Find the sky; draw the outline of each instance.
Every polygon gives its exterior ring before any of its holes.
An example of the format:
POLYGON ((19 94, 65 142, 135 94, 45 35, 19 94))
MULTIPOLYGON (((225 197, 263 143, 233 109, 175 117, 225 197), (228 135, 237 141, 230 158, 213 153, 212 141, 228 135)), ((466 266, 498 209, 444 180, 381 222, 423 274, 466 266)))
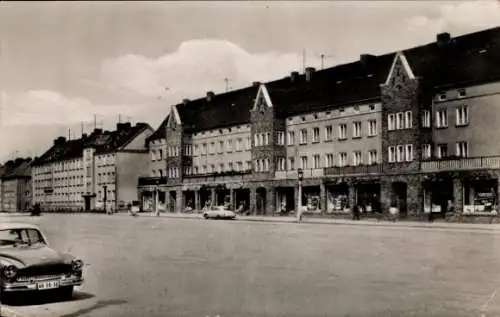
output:
POLYGON ((156 129, 169 112, 170 105, 178 103, 184 98, 194 99, 205 96, 207 91, 218 93, 250 85, 254 81, 266 81, 288 76, 291 71, 302 70, 304 51, 306 65, 321 69, 321 54, 325 68, 358 59, 361 54, 381 54, 433 42, 437 33, 448 32, 454 36, 500 26, 500 1, 479 1, 343 1, 215 2, 0 2, 0 162, 19 156, 39 156, 51 146, 53 139, 60 135, 73 138, 80 138, 82 130, 90 133, 95 126, 112 130, 118 121, 146 122, 156 129))

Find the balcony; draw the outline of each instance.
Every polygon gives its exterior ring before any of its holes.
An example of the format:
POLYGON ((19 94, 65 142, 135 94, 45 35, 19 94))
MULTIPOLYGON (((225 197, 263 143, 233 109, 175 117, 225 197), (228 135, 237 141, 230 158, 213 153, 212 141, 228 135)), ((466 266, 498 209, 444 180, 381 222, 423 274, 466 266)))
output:
POLYGON ((458 170, 466 170, 489 169, 500 169, 500 156, 490 156, 488 157, 480 157, 458 158, 449 158, 436 160, 426 161, 421 161, 421 170, 424 172, 453 171, 458 170))
MULTIPOLYGON (((292 179, 296 180, 298 178, 298 174, 297 170, 288 170, 286 171, 276 171, 275 174, 275 179, 279 180, 288 179, 292 179)), ((324 176, 324 172, 322 168, 318 168, 316 169, 303 169, 303 175, 304 179, 313 178, 319 178, 324 176)))
POLYGON ((243 181, 250 180, 251 176, 251 171, 249 170, 247 171, 240 171, 220 172, 203 174, 189 175, 185 175, 184 178, 185 182, 192 183, 201 183, 220 182, 243 181))
POLYGON ((140 177, 138 181, 138 185, 141 186, 162 185, 163 185, 167 183, 167 178, 165 177, 140 177))
POLYGON ((325 168, 325 175, 328 176, 352 175, 359 175, 378 174, 382 174, 382 164, 374 164, 372 165, 367 165, 349 166, 337 167, 339 166, 325 168))

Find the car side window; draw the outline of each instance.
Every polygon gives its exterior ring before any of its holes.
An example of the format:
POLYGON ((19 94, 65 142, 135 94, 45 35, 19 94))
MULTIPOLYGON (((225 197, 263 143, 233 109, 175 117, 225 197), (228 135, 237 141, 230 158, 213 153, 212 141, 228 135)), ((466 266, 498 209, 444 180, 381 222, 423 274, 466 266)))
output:
MULTIPOLYGON (((32 243, 44 243, 44 242, 40 234, 37 230, 30 229, 26 231, 29 238, 29 242, 32 243)), ((23 239, 24 241, 24 238, 23 239)))

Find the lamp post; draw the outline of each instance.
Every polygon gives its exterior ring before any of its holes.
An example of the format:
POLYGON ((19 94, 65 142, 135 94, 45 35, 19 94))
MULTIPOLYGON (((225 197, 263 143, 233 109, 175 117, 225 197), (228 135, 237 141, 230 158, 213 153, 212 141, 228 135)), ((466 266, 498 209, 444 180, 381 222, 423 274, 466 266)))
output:
POLYGON ((298 180, 298 191, 297 204, 298 208, 297 213, 297 218, 298 222, 301 222, 302 220, 302 187, 303 175, 303 171, 300 167, 297 172, 298 180))
POLYGON ((158 198, 159 194, 158 191, 159 179, 157 179, 155 180, 154 193, 154 211, 156 216, 159 216, 159 208, 158 210, 159 196, 158 198))
POLYGON ((106 204, 107 198, 107 185, 104 185, 103 188, 104 193, 103 194, 103 199, 104 209, 107 215, 108 213, 106 204))

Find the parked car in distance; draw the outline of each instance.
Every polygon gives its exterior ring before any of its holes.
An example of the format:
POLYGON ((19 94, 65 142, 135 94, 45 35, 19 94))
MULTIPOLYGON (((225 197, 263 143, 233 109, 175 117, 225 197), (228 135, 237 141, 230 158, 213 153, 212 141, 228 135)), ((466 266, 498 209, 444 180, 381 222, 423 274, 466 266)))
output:
POLYGON ((233 219, 237 218, 235 213, 224 206, 217 206, 209 209, 203 212, 203 217, 206 219, 233 219))
POLYGON ((49 247, 48 241, 38 226, 30 224, 4 222, 0 224, 0 295, 2 302, 22 292, 46 292, 53 291, 60 299, 65 300, 72 298, 74 287, 83 284, 83 261, 71 255, 61 253, 49 247))

